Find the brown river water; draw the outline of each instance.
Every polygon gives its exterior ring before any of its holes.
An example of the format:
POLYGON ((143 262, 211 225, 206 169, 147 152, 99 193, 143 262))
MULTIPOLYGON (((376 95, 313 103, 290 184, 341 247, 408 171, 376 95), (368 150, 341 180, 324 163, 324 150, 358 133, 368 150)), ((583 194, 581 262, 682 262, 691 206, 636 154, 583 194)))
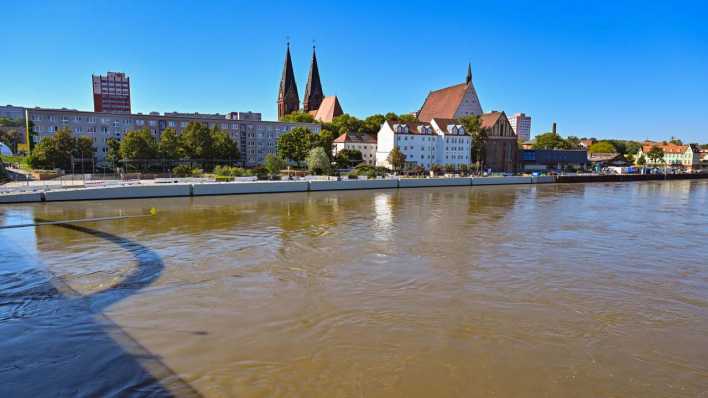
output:
POLYGON ((83 202, 0 206, 0 224, 144 214, 156 206, 158 215, 120 220, 0 230, 0 397, 87 396, 326 397, 708 397, 708 180, 628 183, 412 189, 83 202))

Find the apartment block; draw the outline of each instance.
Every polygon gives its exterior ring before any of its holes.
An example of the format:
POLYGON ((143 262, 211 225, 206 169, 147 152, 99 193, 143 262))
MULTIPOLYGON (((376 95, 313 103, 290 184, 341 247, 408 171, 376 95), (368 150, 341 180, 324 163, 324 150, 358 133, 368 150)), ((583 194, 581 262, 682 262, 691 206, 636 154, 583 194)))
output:
POLYGON ((174 128, 178 134, 192 122, 199 122, 212 128, 216 126, 227 132, 238 145, 241 156, 241 163, 245 166, 255 166, 262 163, 266 155, 276 153, 276 143, 279 136, 296 127, 305 127, 316 133, 320 133, 320 125, 313 123, 281 122, 255 120, 254 114, 250 112, 232 112, 227 115, 211 114, 170 113, 162 114, 157 112, 132 114, 104 112, 92 112, 69 109, 31 108, 27 110, 39 139, 48 136, 65 127, 69 129, 77 136, 88 136, 94 141, 98 161, 104 160, 107 152, 106 144, 109 138, 121 139, 128 131, 147 128, 157 140, 165 129, 174 128), (239 115, 247 116, 244 120, 228 118, 239 115))

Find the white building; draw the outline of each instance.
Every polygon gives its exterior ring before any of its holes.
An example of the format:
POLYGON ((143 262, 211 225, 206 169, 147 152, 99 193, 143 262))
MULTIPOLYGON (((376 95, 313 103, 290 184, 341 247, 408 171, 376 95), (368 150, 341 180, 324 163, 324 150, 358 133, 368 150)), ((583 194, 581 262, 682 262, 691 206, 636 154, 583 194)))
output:
POLYGON ((530 140, 531 134, 531 117, 526 115, 523 113, 517 113, 512 116, 508 118, 512 128, 518 137, 519 142, 526 142, 530 140))
POLYGON ((387 121, 383 123, 377 137, 376 165, 391 168, 388 158, 391 151, 396 148, 406 156, 406 165, 411 167, 419 165, 429 170, 433 164, 445 165, 450 164, 457 167, 463 164, 469 165, 471 161, 471 137, 467 135, 462 125, 458 124, 454 119, 433 118, 430 123, 416 122, 405 122, 387 121))
POLYGON ((375 165, 376 161, 377 141, 376 137, 368 134, 346 133, 341 135, 333 141, 332 148, 332 153, 335 157, 337 153, 345 149, 361 151, 363 162, 368 165, 375 165))

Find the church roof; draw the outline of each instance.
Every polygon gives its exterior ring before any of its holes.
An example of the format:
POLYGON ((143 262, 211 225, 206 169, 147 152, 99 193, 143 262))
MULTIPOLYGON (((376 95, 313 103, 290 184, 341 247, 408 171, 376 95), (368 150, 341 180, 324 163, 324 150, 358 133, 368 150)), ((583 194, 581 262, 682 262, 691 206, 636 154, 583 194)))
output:
POLYGON ((286 56, 283 69, 279 90, 279 100, 282 100, 294 98, 299 102, 299 97, 295 79, 293 69, 289 47, 288 45, 286 52, 286 56))
POLYGON ((319 108, 324 96, 323 90, 321 84, 316 55, 314 47, 313 48, 312 59, 303 100, 303 108, 305 112, 308 112, 319 108))
POLYGON ((418 119, 424 122, 429 122, 433 117, 448 118, 453 118, 463 99, 468 87, 464 82, 460 84, 433 91, 429 93, 418 115, 418 119))
MULTIPOLYGON (((314 114, 315 120, 328 123, 332 122, 333 118, 341 115, 344 113, 340 104, 337 96, 326 96, 322 101, 319 107, 314 114)), ((312 114, 313 110, 309 113, 312 114)))
POLYGON ((480 128, 485 129, 491 128, 495 126, 503 113, 495 111, 488 113, 483 114, 479 117, 480 123, 480 128))

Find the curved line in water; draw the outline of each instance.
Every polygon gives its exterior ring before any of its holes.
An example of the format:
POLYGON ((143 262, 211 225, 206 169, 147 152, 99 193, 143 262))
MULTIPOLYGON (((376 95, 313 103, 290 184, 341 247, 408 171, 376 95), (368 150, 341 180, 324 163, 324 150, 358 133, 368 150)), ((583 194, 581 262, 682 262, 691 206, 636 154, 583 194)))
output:
POLYGON ((131 253, 135 258, 137 262, 136 268, 121 281, 103 290, 79 297, 90 300, 94 309, 100 311, 150 285, 158 279, 164 269, 164 263, 158 254, 151 249, 141 244, 125 238, 105 232, 81 226, 70 224, 55 224, 54 226, 65 228, 88 234, 113 243, 131 253))
POLYGON ((91 309, 96 311, 101 318, 104 328, 118 344, 133 355, 155 378, 158 383, 162 380, 170 380, 172 396, 189 397, 198 397, 202 396, 189 384, 185 381, 155 355, 126 332, 117 324, 100 312, 104 309, 148 286, 158 279, 164 269, 164 263, 158 254, 148 247, 128 239, 119 236, 85 227, 69 224, 54 224, 53 226, 65 228, 88 234, 116 244, 133 255, 137 261, 136 269, 127 276, 120 282, 103 290, 87 295, 82 295, 67 286, 75 295, 77 299, 88 300, 91 309))

